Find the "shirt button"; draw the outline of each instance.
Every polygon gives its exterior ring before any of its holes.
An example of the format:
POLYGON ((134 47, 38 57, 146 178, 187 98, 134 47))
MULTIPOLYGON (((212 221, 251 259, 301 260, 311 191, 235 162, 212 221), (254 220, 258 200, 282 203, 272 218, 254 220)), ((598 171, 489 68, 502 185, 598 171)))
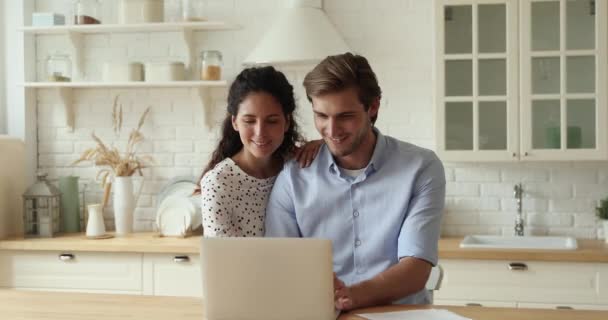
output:
POLYGON ((357 246, 357 247, 361 245, 361 242, 358 238, 355 242, 355 246, 357 246))
POLYGON ((354 211, 353 214, 354 217, 358 217, 359 216, 359 212, 358 211, 354 211))

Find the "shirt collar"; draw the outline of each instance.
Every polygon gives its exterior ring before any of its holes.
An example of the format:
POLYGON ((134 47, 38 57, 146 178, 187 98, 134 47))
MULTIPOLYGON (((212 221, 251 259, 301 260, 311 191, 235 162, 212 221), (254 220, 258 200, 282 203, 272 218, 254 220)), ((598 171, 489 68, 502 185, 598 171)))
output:
POLYGON ((374 132, 376 135, 376 143, 372 157, 368 166, 373 168, 375 170, 379 170, 386 161, 386 157, 387 143, 385 136, 375 127, 373 127, 374 132))
MULTIPOLYGON (((369 174, 371 169, 376 171, 380 169, 386 158, 385 152, 386 148, 386 140, 383 134, 375 127, 371 128, 376 135, 376 142, 372 156, 369 163, 366 168, 365 173, 369 174)), ((332 154, 327 145, 323 145, 323 148, 319 155, 320 160, 322 160, 323 166, 328 168, 331 173, 339 174, 338 166, 334 159, 332 154)))

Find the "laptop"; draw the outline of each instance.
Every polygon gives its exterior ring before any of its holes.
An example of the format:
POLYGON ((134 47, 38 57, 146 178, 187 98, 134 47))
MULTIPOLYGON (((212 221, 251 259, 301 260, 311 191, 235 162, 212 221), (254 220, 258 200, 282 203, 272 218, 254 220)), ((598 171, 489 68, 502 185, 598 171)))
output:
POLYGON ((202 271, 204 315, 206 320, 311 320, 335 320, 336 316, 333 297, 333 269, 331 240, 295 238, 203 238, 201 248, 201 267, 202 271))

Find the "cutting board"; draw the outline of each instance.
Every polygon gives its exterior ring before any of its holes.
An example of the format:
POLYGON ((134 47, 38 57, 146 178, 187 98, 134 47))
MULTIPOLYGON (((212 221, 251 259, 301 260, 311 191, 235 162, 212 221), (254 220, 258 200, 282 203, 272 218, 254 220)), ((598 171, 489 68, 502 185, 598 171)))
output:
POLYGON ((22 195, 25 191, 26 187, 25 164, 25 145, 21 139, 9 137, 4 135, 0 135, 0 239, 20 235, 23 233, 22 208, 22 195))

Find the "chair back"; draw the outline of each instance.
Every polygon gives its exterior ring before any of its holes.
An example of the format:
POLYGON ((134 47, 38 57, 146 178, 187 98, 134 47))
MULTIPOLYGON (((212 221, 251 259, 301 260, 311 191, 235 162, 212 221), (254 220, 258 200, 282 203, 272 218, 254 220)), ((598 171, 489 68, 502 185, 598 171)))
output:
POLYGON ((431 303, 433 303, 433 295, 434 291, 439 290, 441 286, 441 283, 443 279, 443 271, 442 267, 438 264, 431 269, 431 272, 428 279, 426 284, 425 287, 429 292, 430 300, 431 298, 431 303))
POLYGON ((435 265, 431 270, 429 277, 425 286, 427 290, 432 291, 439 290, 440 288, 443 277, 443 270, 441 266, 439 265, 435 265))

